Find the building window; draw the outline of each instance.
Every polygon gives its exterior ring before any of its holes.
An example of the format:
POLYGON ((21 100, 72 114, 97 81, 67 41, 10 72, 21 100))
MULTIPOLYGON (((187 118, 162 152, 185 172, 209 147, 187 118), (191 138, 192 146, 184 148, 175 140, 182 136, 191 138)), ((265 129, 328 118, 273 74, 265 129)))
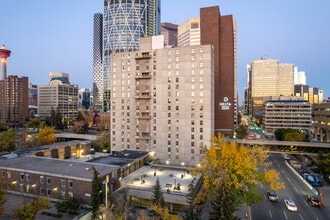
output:
POLYGON ((44 187, 40 187, 40 195, 44 195, 45 191, 44 187))
POLYGON ((40 183, 43 184, 44 182, 44 176, 40 176, 40 183))
POLYGON ((51 189, 50 188, 46 188, 46 192, 48 196, 51 195, 51 189))
POLYGON ((73 188, 73 181, 72 180, 68 180, 68 186, 69 188, 73 188))
POLYGON ((65 191, 61 191, 61 198, 64 199, 66 198, 66 192, 65 191))
POLYGON ((24 180, 24 173, 20 173, 20 180, 24 180))
POLYGON ((61 179, 61 187, 64 187, 64 189, 66 185, 65 180, 66 179, 61 179))
POLYGON ((31 176, 30 178, 30 174, 26 174, 25 177, 26 175, 26 179, 29 183, 31 176))
POLYGON ((51 182, 51 178, 49 177, 47 177, 47 184, 48 186, 51 182))

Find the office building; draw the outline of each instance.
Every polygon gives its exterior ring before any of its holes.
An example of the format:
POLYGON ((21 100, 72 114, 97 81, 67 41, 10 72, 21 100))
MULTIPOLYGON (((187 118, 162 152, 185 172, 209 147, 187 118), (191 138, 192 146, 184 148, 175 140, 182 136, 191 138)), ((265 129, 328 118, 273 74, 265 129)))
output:
POLYGON ((30 116, 34 117, 38 115, 38 90, 37 85, 36 85, 29 83, 28 88, 28 106, 29 116, 30 116))
POLYGON ((161 35, 165 36, 164 37, 164 46, 175 47, 179 46, 178 45, 178 25, 170 23, 164 22, 162 22, 161 25, 161 35))
POLYGON ((329 111, 330 113, 330 98, 324 102, 320 103, 313 106, 313 121, 314 139, 317 141, 326 142, 330 142, 330 116, 329 111))
POLYGON ((78 90, 78 104, 79 108, 86 109, 88 109, 91 105, 91 93, 89 89, 83 88, 78 90))
POLYGON ((214 89, 215 107, 214 111, 215 115, 215 129, 214 133, 216 134, 220 133, 225 136, 233 137, 236 123, 237 125, 237 49, 236 22, 231 15, 222 16, 218 6, 213 6, 215 7, 200 8, 200 31, 201 35, 200 39, 201 45, 212 45, 214 49, 214 89))
POLYGON ((264 101, 264 97, 281 96, 294 96, 294 64, 279 63, 279 61, 274 59, 268 59, 267 57, 263 57, 259 60, 255 60, 247 67, 248 73, 248 82, 247 95, 248 99, 247 104, 247 113, 251 115, 255 115, 262 107, 264 101))
POLYGON ((56 111, 58 109, 61 114, 63 119, 67 120, 72 119, 77 117, 78 111, 78 86, 69 83, 69 75, 65 73, 57 72, 52 72, 48 75, 50 80, 48 85, 38 85, 38 115, 43 118, 50 117, 52 109, 56 111))
MULTIPOLYGON (((139 39, 143 37, 156 35, 160 34, 160 0, 138 0, 126 1, 120 0, 118 1, 104 0, 103 27, 103 72, 103 111, 110 111, 110 77, 111 73, 110 66, 110 55, 115 52, 132 51, 137 51, 139 48, 139 39)), ((95 103, 95 96, 94 101, 95 103)))
POLYGON ((312 109, 311 104, 304 100, 300 97, 286 97, 282 96, 275 99, 265 101, 263 105, 263 129, 269 132, 273 132, 277 129, 288 128, 307 131, 311 131, 312 121, 312 109))
POLYGON ((311 104, 320 104, 323 100, 323 90, 319 90, 321 89, 315 87, 311 87, 307 85, 301 84, 295 84, 294 87, 294 96, 304 97, 302 98, 307 101, 311 104))
POLYGON ((178 47, 182 47, 196 45, 200 45, 200 40, 201 36, 200 29, 200 19, 199 17, 197 18, 191 18, 186 21, 178 26, 178 47))
POLYGON ((103 111, 103 93, 104 95, 103 88, 103 66, 102 62, 103 58, 102 50, 103 36, 103 15, 100 13, 96 13, 98 14, 94 14, 93 27, 93 105, 95 110, 99 111, 103 111))
POLYGON ((298 67, 295 66, 294 69, 294 84, 297 85, 306 85, 306 76, 304 71, 298 71, 298 67))
POLYGON ((196 166, 200 161, 201 154, 200 146, 209 145, 214 129, 214 53, 212 45, 200 45, 178 48, 164 48, 163 35, 140 39, 140 50, 135 52, 128 52, 114 53, 111 57, 111 107, 111 151, 118 151, 125 149, 139 150, 153 152, 160 162, 179 165, 183 163, 188 166, 196 166))
POLYGON ((7 76, 4 80, 0 80, 0 122, 5 122, 9 126, 15 128, 22 128, 28 117, 28 77, 7 76))

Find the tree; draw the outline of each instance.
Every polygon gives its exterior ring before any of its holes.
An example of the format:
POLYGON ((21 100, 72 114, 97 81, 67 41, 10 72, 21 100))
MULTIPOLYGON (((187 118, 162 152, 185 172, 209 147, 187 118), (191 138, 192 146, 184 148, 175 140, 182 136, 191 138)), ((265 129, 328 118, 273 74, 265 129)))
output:
POLYGON ((39 210, 45 210, 49 209, 50 200, 48 198, 44 197, 38 197, 31 203, 24 201, 23 202, 19 208, 14 211, 14 216, 20 220, 34 220, 36 215, 39 210))
POLYGON ((216 188, 222 181, 226 182, 228 188, 232 193, 232 199, 233 205, 237 207, 245 203, 250 205, 261 200, 261 196, 256 192, 256 183, 261 182, 275 190, 279 189, 283 187, 283 183, 279 182, 279 175, 275 170, 264 171, 264 169, 257 169, 260 167, 266 167, 270 165, 266 161, 266 153, 261 147, 253 147, 251 148, 240 146, 233 142, 228 142, 220 136, 215 136, 211 138, 211 145, 210 150, 203 146, 202 148, 205 152, 201 162, 201 166, 197 168, 194 172, 203 172, 203 182, 204 190, 202 196, 209 197, 216 188))
POLYGON ((55 205, 58 211, 65 213, 74 214, 76 213, 80 206, 79 202, 76 198, 69 196, 66 200, 62 201, 58 201, 55 205))
POLYGON ((298 130, 296 129, 286 128, 282 128, 280 129, 276 129, 275 132, 275 136, 277 140, 284 141, 291 141, 300 142, 304 142, 308 141, 308 139, 306 135, 302 133, 298 130))
POLYGON ((74 123, 74 124, 70 129, 71 132, 78 134, 86 134, 88 132, 88 128, 86 122, 84 121, 77 121, 75 122, 74 123))
POLYGON ((6 190, 3 178, 0 178, 0 215, 3 214, 4 210, 4 204, 5 204, 7 200, 6 195, 6 190))
POLYGON ((117 218, 115 219, 121 219, 123 220, 128 218, 130 214, 133 210, 133 208, 131 204, 131 202, 127 193, 127 189, 121 189, 114 195, 115 197, 113 204, 113 208, 112 208, 117 218))
POLYGON ((240 124, 236 131, 236 134, 238 139, 242 139, 245 138, 246 134, 247 136, 248 130, 248 125, 240 124))
POLYGON ((4 131, 1 133, 0 134, 0 150, 1 152, 5 152, 14 151, 16 147, 15 145, 16 131, 13 129, 11 128, 6 131, 4 131))
POLYGON ((92 143, 92 147, 97 150, 97 149, 102 150, 106 150, 108 153, 110 150, 110 133, 108 132, 103 132, 101 135, 97 136, 96 141, 95 139, 92 143))
POLYGON ((211 208, 210 215, 210 219, 219 220, 238 220, 239 218, 235 216, 235 213, 238 209, 233 200, 232 201, 233 193, 228 187, 226 182, 223 181, 219 183, 219 184, 215 189, 210 199, 211 208))
POLYGON ((196 202, 196 190, 192 185, 188 188, 188 195, 186 197, 188 205, 185 209, 185 215, 184 219, 189 220, 195 220, 197 219, 196 202))
POLYGON ((162 218, 164 219, 168 217, 169 215, 168 209, 167 209, 163 193, 161 190, 161 186, 159 180, 159 178, 157 178, 156 183, 156 185, 154 185, 151 200, 151 206, 149 207, 153 215, 158 218, 162 218))
POLYGON ((55 132, 53 128, 49 127, 45 126, 47 127, 45 127, 37 134, 37 138, 38 142, 42 145, 46 145, 54 143, 56 139, 55 132))
POLYGON ((105 193, 103 189, 101 180, 100 180, 98 171, 94 168, 96 167, 92 167, 93 171, 93 177, 92 188, 92 192, 91 203, 93 216, 95 217, 95 216, 98 211, 101 204, 104 204, 105 200, 104 201, 105 195, 105 193))

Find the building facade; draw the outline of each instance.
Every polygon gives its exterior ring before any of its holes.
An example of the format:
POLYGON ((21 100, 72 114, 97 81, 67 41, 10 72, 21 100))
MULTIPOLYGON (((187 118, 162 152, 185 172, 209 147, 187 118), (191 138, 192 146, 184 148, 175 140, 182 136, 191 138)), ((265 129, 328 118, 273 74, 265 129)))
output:
POLYGON ((79 89, 78 92, 78 104, 79 108, 86 109, 88 109, 91 105, 91 93, 89 89, 83 88, 84 89, 79 89))
POLYGON ((7 188, 7 190, 18 192, 24 195, 28 194, 40 196, 45 196, 52 199, 63 200, 67 199, 69 197, 73 197, 77 199, 84 205, 91 205, 93 173, 93 168, 95 168, 99 175, 101 182, 106 180, 106 176, 109 176, 108 185, 109 189, 115 189, 119 185, 117 176, 118 177, 120 166, 85 163, 77 161, 56 159, 44 157, 36 157, 26 156, 24 157, 18 157, 10 159, 0 159, 0 172, 2 173, 3 183, 7 188))
POLYGON ((143 37, 156 35, 160 34, 160 0, 120 0, 116 1, 112 0, 104 0, 103 27, 103 72, 103 111, 110 111, 110 78, 111 74, 110 65, 111 60, 110 59, 111 54, 115 52, 130 51, 137 51, 139 48, 139 39, 143 37))
POLYGON ((326 142, 330 142, 330 98, 324 102, 319 104, 314 105, 313 108, 313 121, 314 137, 316 141, 326 142))
POLYGON ((58 72, 50 72, 49 77, 50 81, 48 85, 38 85, 38 113, 39 117, 46 118, 51 116, 51 111, 58 109, 61 114, 63 119, 69 119, 76 118, 78 114, 78 86, 69 83, 69 75, 64 73, 62 74, 58 72))
POLYGON ((292 98, 284 97, 279 97, 278 100, 269 100, 264 102, 263 107, 263 129, 269 132, 273 132, 277 129, 286 128, 290 128, 300 130, 311 131, 312 121, 312 108, 310 103, 304 100, 302 100, 297 97, 290 97, 292 98))
POLYGON ((295 86, 294 84, 294 96, 304 97, 302 98, 307 101, 311 104, 320 104, 323 100, 323 90, 318 89, 320 88, 311 87, 307 85, 300 84, 296 84, 295 86))
POLYGON ((99 111, 103 111, 103 93, 104 95, 103 88, 103 62, 102 64, 103 59, 103 55, 102 50, 103 46, 103 15, 100 13, 96 13, 95 15, 94 13, 93 28, 93 105, 95 110, 99 111))
POLYGON ((165 36, 164 37, 164 46, 177 47, 178 45, 178 25, 170 23, 164 22, 162 22, 161 25, 161 35, 165 36))
POLYGON ((294 65, 292 64, 279 63, 279 60, 269 59, 267 57, 263 57, 259 60, 254 60, 248 67, 248 78, 247 99, 248 97, 247 106, 247 114, 254 115, 257 111, 257 109, 260 109, 263 104, 260 100, 265 99, 262 97, 283 96, 294 96, 294 65))
POLYGON ((5 122, 9 126, 15 128, 20 128, 24 127, 24 124, 28 117, 28 77, 7 76, 4 80, 0 80, 0 122, 5 122))
POLYGON ((214 108, 215 116, 215 128, 214 133, 217 134, 219 133, 225 136, 233 137, 235 129, 235 125, 237 124, 237 93, 238 95, 237 86, 237 39, 236 22, 231 15, 222 16, 218 6, 213 6, 215 7, 200 8, 200 23, 201 45, 212 45, 214 49, 214 84, 215 92, 214 96, 215 110, 214 108))
POLYGON ((189 166, 196 166, 201 156, 200 145, 209 145, 214 129, 214 68, 213 49, 211 45, 200 45, 178 48, 163 48, 163 35, 154 37, 142 38, 140 42, 141 49, 136 52, 128 52, 116 53, 112 55, 111 69, 112 73, 111 80, 112 93, 111 100, 111 150, 118 151, 125 149, 132 149, 153 152, 162 164, 169 160, 171 164, 179 164, 183 163, 189 166))
POLYGON ((196 45, 200 45, 201 34, 200 29, 200 19, 199 17, 197 18, 191 18, 186 21, 178 26, 178 47, 182 47, 196 45))

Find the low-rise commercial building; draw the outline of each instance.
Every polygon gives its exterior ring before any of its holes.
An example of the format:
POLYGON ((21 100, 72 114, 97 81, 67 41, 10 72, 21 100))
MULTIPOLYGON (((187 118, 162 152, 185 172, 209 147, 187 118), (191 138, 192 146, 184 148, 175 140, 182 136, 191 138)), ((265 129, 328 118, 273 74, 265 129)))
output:
POLYGON ((313 119, 314 123, 313 124, 313 128, 315 136, 316 141, 326 142, 330 142, 330 98, 328 98, 328 100, 320 104, 316 105, 314 105, 313 114, 313 119))
POLYGON ((309 102, 304 100, 291 100, 288 99, 284 100, 272 100, 266 101, 263 105, 263 128, 269 132, 274 132, 276 129, 287 128, 310 131, 312 123, 312 113, 311 106, 309 102))

